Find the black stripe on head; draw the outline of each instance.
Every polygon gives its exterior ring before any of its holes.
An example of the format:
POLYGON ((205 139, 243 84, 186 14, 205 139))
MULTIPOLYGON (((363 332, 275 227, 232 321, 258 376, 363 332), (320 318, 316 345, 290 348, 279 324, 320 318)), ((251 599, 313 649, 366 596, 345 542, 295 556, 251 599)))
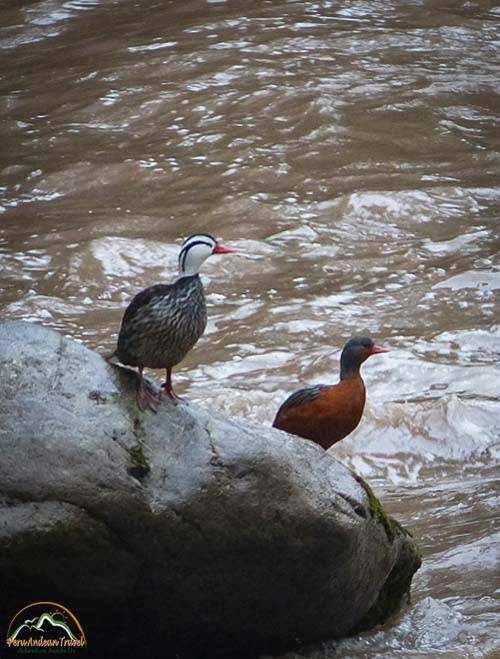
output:
POLYGON ((194 234, 188 238, 184 241, 184 245, 179 254, 179 265, 182 272, 185 268, 185 263, 189 250, 193 247, 201 244, 209 247, 213 249, 217 243, 211 235, 207 234, 194 234), (205 237, 210 239, 213 243, 202 239, 198 240, 192 240, 199 237, 201 238, 205 237))
POLYGON ((214 244, 218 244, 215 238, 210 234, 206 233, 202 233, 200 234, 194 234, 188 237, 184 240, 183 245, 186 245, 188 242, 194 238, 208 238, 209 240, 213 241, 214 244))

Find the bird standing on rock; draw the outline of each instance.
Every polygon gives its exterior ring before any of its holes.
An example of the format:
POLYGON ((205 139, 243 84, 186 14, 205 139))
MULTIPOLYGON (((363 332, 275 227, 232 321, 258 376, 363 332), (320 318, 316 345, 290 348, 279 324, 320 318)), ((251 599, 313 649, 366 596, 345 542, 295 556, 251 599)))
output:
POLYGON ((172 389, 172 368, 182 361, 204 332, 207 321, 206 305, 203 285, 198 273, 203 262, 213 254, 233 253, 235 250, 222 247, 210 234, 195 234, 186 239, 179 254, 179 278, 172 284, 160 284, 149 287, 137 294, 126 309, 122 322, 115 354, 123 364, 138 367, 140 381, 137 399, 140 408, 156 411, 157 407, 166 397, 175 403, 179 398, 172 389), (143 372, 144 367, 166 369, 166 378, 161 394, 156 393, 144 380, 143 372))
POLYGON ((370 355, 388 352, 385 348, 377 347, 370 337, 353 337, 346 343, 341 354, 340 365, 340 382, 334 385, 318 385, 299 390, 291 395, 280 407, 273 423, 274 427, 313 441, 326 449, 344 438, 356 428, 361 420, 366 398, 365 386, 360 374, 360 366, 370 355))

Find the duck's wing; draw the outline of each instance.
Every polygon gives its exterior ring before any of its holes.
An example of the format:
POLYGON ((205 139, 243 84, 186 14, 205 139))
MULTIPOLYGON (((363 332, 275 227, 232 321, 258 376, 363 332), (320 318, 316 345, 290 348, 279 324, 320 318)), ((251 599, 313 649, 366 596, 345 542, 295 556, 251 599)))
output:
POLYGON ((159 297, 164 297, 170 294, 174 285, 170 284, 158 284, 147 288, 136 294, 125 311, 122 322, 122 326, 126 326, 131 320, 159 297))
POLYGON ((279 408, 276 418, 293 408, 309 403, 316 399, 325 388, 330 385, 319 384, 313 386, 298 390, 288 397, 279 408))

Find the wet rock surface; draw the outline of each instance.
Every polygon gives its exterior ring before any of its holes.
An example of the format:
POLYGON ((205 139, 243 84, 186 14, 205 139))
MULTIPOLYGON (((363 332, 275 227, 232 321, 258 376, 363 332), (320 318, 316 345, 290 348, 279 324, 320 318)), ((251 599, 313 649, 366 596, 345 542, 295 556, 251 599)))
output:
POLYGON ((108 364, 100 355, 54 331, 23 321, 0 322, 0 569, 2 576, 0 606, 13 614, 31 601, 51 600, 69 607, 78 617, 87 634, 91 656, 221 656, 225 653, 254 653, 284 649, 315 640, 345 636, 387 619, 398 607, 420 562, 418 550, 409 534, 386 515, 365 484, 348 469, 314 444, 268 428, 225 417, 193 404, 163 405, 158 414, 140 412, 135 403, 136 375, 129 370, 108 364))

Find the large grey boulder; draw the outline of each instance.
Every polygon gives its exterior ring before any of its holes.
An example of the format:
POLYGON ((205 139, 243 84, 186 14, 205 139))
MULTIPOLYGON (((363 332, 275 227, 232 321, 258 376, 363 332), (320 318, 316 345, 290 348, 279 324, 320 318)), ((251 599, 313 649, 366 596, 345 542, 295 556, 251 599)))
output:
POLYGON ((135 403, 136 377, 132 371, 114 366, 79 343, 32 323, 5 321, 0 324, 0 602, 3 622, 31 601, 53 601, 69 608, 79 619, 88 637, 90 657, 220 656, 286 649, 298 643, 347 635, 384 620, 397 609, 420 563, 418 551, 409 534, 385 514, 367 486, 341 463, 315 445, 278 431, 229 419, 193 404, 163 405, 158 414, 139 411, 135 403))

